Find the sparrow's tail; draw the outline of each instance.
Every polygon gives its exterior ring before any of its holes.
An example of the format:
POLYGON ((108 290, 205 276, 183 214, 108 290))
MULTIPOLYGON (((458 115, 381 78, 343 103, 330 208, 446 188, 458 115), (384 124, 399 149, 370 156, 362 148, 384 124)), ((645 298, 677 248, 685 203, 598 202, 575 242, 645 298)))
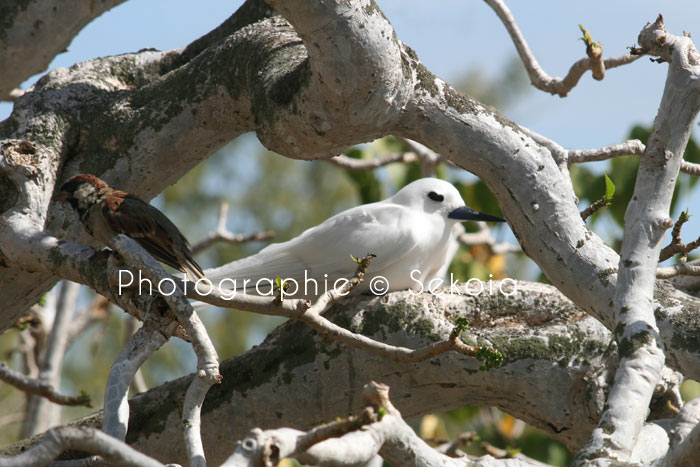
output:
POLYGON ((190 255, 183 263, 181 271, 185 273, 191 281, 195 282, 198 280, 202 279, 208 282, 210 281, 206 278, 202 269, 190 255))

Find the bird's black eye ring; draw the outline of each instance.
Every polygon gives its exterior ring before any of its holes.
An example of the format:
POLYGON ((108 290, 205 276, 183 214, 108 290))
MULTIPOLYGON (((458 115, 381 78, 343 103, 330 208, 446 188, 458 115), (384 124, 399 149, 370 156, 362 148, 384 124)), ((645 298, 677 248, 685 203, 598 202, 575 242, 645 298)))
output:
POLYGON ((428 193, 428 197, 432 200, 437 202, 441 202, 444 200, 444 196, 433 191, 432 191, 428 193))

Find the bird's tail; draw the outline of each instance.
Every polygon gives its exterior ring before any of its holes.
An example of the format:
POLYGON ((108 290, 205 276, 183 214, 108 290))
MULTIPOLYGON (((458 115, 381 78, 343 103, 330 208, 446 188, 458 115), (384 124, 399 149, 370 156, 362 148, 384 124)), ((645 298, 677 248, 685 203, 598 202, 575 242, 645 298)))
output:
POLYGON ((204 273, 202 269, 196 262, 192 257, 188 257, 184 262, 181 272, 185 273, 191 281, 195 282, 199 280, 202 280, 210 284, 211 282, 206 278, 204 273))

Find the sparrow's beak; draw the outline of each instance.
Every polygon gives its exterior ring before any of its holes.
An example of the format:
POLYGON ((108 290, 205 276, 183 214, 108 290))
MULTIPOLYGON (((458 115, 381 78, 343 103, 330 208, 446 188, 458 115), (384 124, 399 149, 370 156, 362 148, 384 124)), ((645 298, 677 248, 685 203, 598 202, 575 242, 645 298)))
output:
POLYGON ((52 199, 55 202, 67 201, 70 198, 71 194, 65 191, 61 191, 54 195, 52 199))
POLYGON ((505 219, 495 216, 477 211, 467 206, 463 206, 456 209, 449 213, 448 218, 453 219, 464 221, 468 220, 472 220, 476 221, 478 220, 492 222, 505 222, 505 219))

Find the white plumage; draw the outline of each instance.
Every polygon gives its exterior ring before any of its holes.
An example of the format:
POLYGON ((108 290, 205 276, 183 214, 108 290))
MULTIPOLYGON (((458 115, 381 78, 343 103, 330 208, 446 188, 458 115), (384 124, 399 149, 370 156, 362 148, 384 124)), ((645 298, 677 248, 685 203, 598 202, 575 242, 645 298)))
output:
POLYGON ((502 219, 475 211, 465 205, 457 189, 447 182, 433 178, 424 178, 411 183, 386 200, 355 207, 340 213, 288 241, 270 245, 252 256, 205 271, 206 277, 223 288, 243 292, 245 279, 245 293, 269 294, 271 285, 278 276, 285 280, 294 279, 301 290, 294 296, 312 298, 331 289, 338 278, 352 278, 357 266, 349 256, 360 258, 369 253, 376 255, 368 267, 364 282, 358 290, 368 291, 373 278, 381 276, 386 279, 388 290, 419 289, 422 284, 426 284, 451 261, 454 249, 449 247, 454 240, 451 235, 456 224, 463 220, 479 220, 502 221, 502 219))

